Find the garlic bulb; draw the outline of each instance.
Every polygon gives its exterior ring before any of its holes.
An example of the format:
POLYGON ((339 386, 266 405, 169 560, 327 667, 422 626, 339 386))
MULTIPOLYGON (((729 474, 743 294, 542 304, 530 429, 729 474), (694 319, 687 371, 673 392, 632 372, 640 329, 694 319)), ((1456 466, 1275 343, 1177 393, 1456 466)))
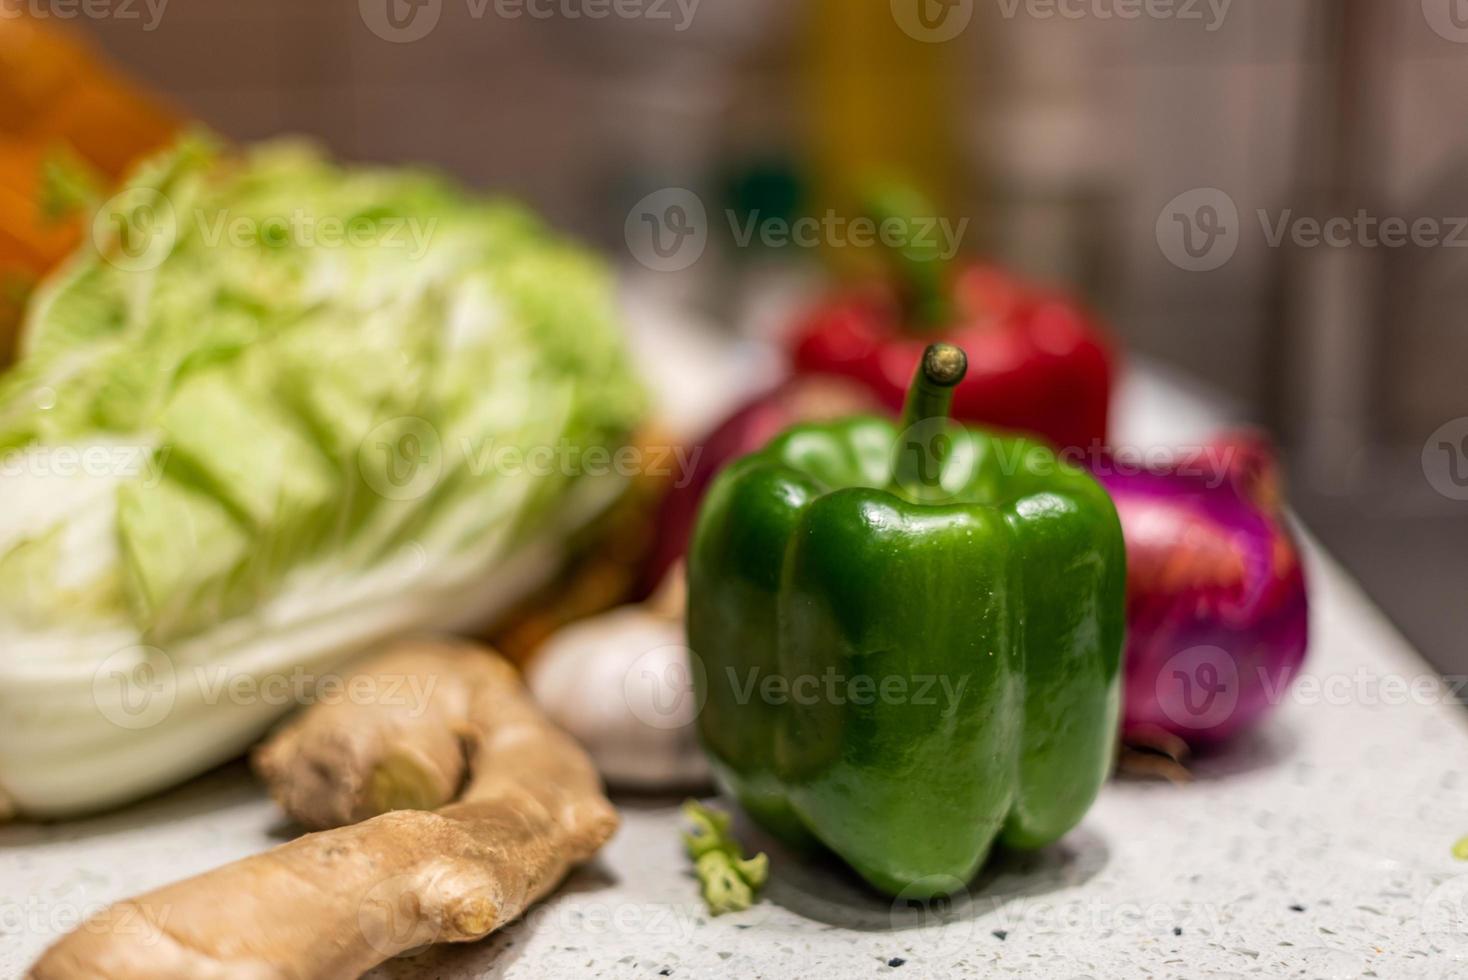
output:
POLYGON ((550 718, 582 743, 611 787, 646 790, 684 790, 707 783, 710 774, 693 728, 698 706, 681 619, 667 617, 642 606, 628 606, 570 625, 554 635, 534 658, 528 672, 529 687, 550 718))

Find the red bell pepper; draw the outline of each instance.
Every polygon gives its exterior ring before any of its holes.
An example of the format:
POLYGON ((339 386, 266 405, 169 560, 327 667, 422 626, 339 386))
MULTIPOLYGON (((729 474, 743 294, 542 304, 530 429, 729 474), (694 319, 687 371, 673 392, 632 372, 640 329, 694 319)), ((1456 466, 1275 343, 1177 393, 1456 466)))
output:
MULTIPOLYGON (((909 247, 889 253, 895 267, 896 286, 874 284, 837 296, 808 316, 792 337, 792 355, 797 372, 849 376, 869 387, 894 413, 901 409, 907 386, 927 344, 940 339, 964 348, 969 354, 970 372, 956 392, 952 409, 955 418, 1040 435, 1062 448, 1098 449, 1105 444, 1114 358, 1094 319, 1069 297, 1032 285, 990 265, 966 264, 952 270, 934 248, 909 247)), ((910 215, 927 213, 914 195, 906 194, 868 206, 875 218, 891 221, 898 209, 910 215)))

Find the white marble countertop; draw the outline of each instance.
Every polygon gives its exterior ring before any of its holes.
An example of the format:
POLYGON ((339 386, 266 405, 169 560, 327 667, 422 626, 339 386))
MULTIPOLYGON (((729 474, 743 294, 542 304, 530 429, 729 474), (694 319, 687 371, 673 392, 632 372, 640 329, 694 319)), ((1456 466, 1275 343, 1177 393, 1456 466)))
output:
MULTIPOLYGON (((676 799, 621 799, 625 825, 601 856, 522 921, 476 947, 435 948, 379 969, 374 977, 456 980, 483 977, 975 977, 1020 975, 1065 978, 1212 977, 1468 977, 1468 864, 1454 860, 1450 848, 1468 829, 1468 715, 1330 559, 1310 545, 1314 639, 1302 682, 1255 736, 1197 764, 1191 785, 1113 779, 1081 826, 1058 845, 1029 859, 1004 858, 949 908, 893 908, 843 875, 774 853, 774 875, 761 903, 748 912, 711 919, 704 913, 680 846, 676 799)), ((0 827, 0 977, 19 976, 41 950, 85 916, 109 902, 271 846, 292 833, 241 766, 233 766, 122 812, 75 823, 0 827)), ((1158 418, 1157 392, 1132 389, 1122 403, 1132 421, 1158 418)))

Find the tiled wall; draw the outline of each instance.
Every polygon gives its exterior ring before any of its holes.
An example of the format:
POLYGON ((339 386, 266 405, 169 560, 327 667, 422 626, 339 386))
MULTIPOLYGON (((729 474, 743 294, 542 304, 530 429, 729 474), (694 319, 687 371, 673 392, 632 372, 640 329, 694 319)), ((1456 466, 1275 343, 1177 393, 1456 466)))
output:
MULTIPOLYGON (((1306 87, 1323 79, 1311 23, 1322 5, 1362 0, 1233 0, 1216 31, 1197 21, 1107 18, 1115 0, 1086 0, 1079 18, 1036 16, 1026 0, 976 0, 975 24, 952 45, 961 54, 954 109, 974 173, 986 175, 983 193, 1019 201, 999 216, 1002 239, 1024 264, 1090 283, 1129 342, 1199 372, 1268 414, 1301 370, 1289 356, 1280 290, 1288 281, 1288 256, 1264 244, 1256 221, 1232 261, 1212 274, 1186 273, 1165 261, 1153 227, 1163 204, 1182 190, 1207 185, 1228 191, 1249 224, 1256 209, 1300 208, 1301 148, 1322 131, 1301 102, 1306 87)), ((367 29, 357 0, 171 0, 154 30, 113 18, 85 23, 114 56, 208 122, 239 139, 296 131, 315 134, 344 156, 442 164, 474 182, 525 196, 558 222, 603 239, 617 219, 619 168, 631 152, 680 172, 739 137, 718 131, 791 127, 792 110, 783 88, 790 55, 790 6, 745 0, 702 0, 693 31, 677 34, 657 25, 501 17, 469 0, 436 0, 441 19, 431 35, 412 44, 387 43, 367 29), (731 89, 685 84, 725 54, 738 66, 731 89)), ((1414 1, 1376 4, 1371 41, 1381 82, 1366 112, 1372 208, 1386 214, 1467 214, 1468 46, 1438 36, 1414 1)), ((1368 392, 1381 439, 1409 443, 1447 418, 1468 412, 1460 374, 1468 359, 1462 284, 1466 249, 1412 249, 1381 257, 1382 307, 1368 392)), ((887 16, 887 0, 851 0, 852 16, 887 16)))

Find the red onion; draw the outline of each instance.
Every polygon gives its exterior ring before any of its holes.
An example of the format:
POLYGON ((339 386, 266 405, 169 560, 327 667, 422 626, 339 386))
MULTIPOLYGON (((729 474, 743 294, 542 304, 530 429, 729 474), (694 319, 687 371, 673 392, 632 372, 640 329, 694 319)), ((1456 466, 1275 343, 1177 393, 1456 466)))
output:
POLYGON ((1165 464, 1143 466, 1120 455, 1106 455, 1094 461, 1093 470, 1112 495, 1121 518, 1128 552, 1128 627, 1123 735, 1143 742, 1160 729, 1196 746, 1216 743, 1254 724, 1284 697, 1303 660, 1307 646, 1308 612, 1305 580, 1299 554, 1281 508, 1274 450, 1265 438, 1255 433, 1232 433, 1220 437, 1196 453, 1178 456, 1165 464))

